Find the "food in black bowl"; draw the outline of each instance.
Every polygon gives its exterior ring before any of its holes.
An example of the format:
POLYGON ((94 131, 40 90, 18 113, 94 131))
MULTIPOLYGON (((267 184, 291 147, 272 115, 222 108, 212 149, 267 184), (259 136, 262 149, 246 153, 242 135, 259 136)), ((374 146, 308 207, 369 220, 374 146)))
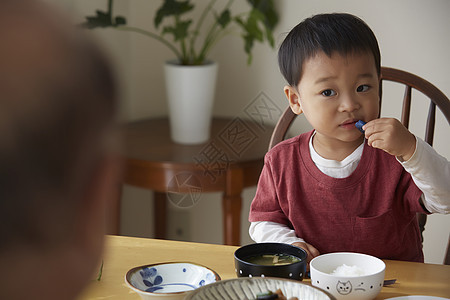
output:
POLYGON ((276 277, 300 280, 304 278, 307 264, 306 260, 307 256, 306 252, 302 249, 288 244, 278 243, 258 243, 244 246, 236 250, 234 256, 236 273, 238 277, 276 277))

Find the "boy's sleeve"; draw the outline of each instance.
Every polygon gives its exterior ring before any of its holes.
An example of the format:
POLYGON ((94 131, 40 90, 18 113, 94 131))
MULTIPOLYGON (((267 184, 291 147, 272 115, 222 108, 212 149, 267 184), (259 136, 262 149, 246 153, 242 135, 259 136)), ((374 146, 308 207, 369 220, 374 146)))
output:
POLYGON ((422 197, 424 206, 429 212, 446 214, 450 213, 450 162, 444 157, 440 155, 429 145, 421 139, 416 137, 416 150, 412 157, 408 161, 400 162, 406 171, 411 174, 412 179, 417 186, 423 193, 422 197))
POLYGON ((306 242, 302 239, 297 237, 295 231, 287 226, 278 223, 272 222, 260 221, 258 222, 252 222, 249 229, 249 234, 252 240, 258 243, 267 242, 271 242, 291 244, 298 242, 306 242))
POLYGON ((250 209, 249 220, 250 222, 265 221, 269 221, 289 226, 291 224, 280 206, 277 192, 278 188, 272 171, 272 166, 270 157, 266 154, 265 162, 258 184, 256 194, 252 202, 250 209))

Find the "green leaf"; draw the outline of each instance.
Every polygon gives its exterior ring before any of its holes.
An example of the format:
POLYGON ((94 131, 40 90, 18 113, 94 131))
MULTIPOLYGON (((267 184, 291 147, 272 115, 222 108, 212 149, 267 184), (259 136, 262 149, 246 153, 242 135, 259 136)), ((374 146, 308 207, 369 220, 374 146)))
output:
POLYGON ((118 16, 114 18, 114 23, 113 21, 112 14, 113 0, 109 0, 108 3, 108 7, 106 12, 100 10, 96 10, 96 12, 95 16, 87 16, 86 18, 86 22, 81 24, 81 26, 86 28, 91 29, 99 27, 117 27, 117 26, 126 24, 126 19, 122 16, 118 16))
POLYGON ((271 30, 267 27, 265 27, 266 31, 266 38, 272 48, 276 47, 275 46, 275 42, 273 37, 273 33, 272 30, 271 30))
POLYGON ((110 27, 114 25, 111 22, 110 14, 99 10, 96 10, 96 15, 94 16, 87 16, 86 18, 86 22, 82 24, 82 26, 91 29, 98 27, 110 27))
POLYGON ((126 21, 125 17, 121 16, 116 16, 115 19, 115 25, 117 26, 122 25, 126 25, 126 21))
POLYGON ((243 29, 244 49, 248 57, 247 63, 250 64, 252 60, 252 56, 251 52, 255 41, 263 42, 265 38, 273 49, 275 43, 272 30, 278 22, 278 17, 274 9, 272 0, 249 0, 249 2, 253 8, 245 21, 241 18, 235 18, 235 22, 243 29), (262 26, 262 30, 260 26, 262 26))
POLYGON ((273 10, 274 11, 269 11, 265 13, 264 14, 266 18, 265 22, 264 22, 266 26, 272 30, 274 29, 279 20, 277 13, 273 10))
POLYGON ((261 21, 263 21, 264 25, 270 29, 271 29, 272 31, 278 22, 278 16, 276 11, 274 7, 273 0, 248 0, 248 1, 254 9, 258 10, 264 17, 261 21))
POLYGON ((234 19, 237 24, 238 22, 238 26, 239 25, 243 28, 245 28, 245 24, 243 20, 241 20, 243 19, 239 17, 235 17, 234 19))
POLYGON ((97 279, 95 280, 99 281, 101 280, 103 269, 104 263, 103 258, 101 264, 101 265, 99 269, 98 276, 97 274, 97 279))
POLYGON ((191 23, 192 23, 192 19, 188 21, 183 21, 177 22, 175 26, 165 26, 163 29, 162 34, 164 34, 168 33, 173 34, 175 42, 176 41, 181 40, 187 37, 188 35, 188 29, 191 23))
POLYGON ((264 19, 264 16, 257 10, 252 10, 250 13, 248 20, 247 18, 247 23, 245 27, 245 29, 248 33, 250 35, 255 39, 256 39, 261 42, 263 41, 264 36, 262 30, 259 28, 258 23, 261 19, 264 19))
POLYGON ((223 28, 224 28, 230 23, 231 19, 231 14, 229 9, 226 9, 221 13, 219 17, 216 17, 217 21, 218 24, 223 28))
POLYGON ((250 35, 245 35, 244 38, 245 43, 244 48, 245 52, 248 54, 250 54, 254 43, 254 38, 250 35))
POLYGON ((183 1, 171 0, 165 0, 162 5, 158 10, 156 13, 154 20, 154 24, 156 28, 158 28, 164 18, 170 16, 179 16, 193 9, 194 5, 190 4, 188 0, 183 1))

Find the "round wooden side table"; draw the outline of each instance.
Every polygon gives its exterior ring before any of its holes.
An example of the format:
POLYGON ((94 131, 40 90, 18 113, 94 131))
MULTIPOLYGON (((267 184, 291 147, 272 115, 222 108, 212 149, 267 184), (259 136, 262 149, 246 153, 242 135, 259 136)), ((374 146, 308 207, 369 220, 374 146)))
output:
MULTIPOLYGON (((124 143, 124 156, 125 168, 123 183, 142 188, 153 190, 154 194, 154 212, 155 238, 165 238, 166 226, 167 202, 171 201, 175 206, 186 207, 193 206, 203 192, 223 192, 222 204, 224 231, 224 244, 231 245, 240 245, 240 239, 241 213, 242 201, 241 195, 243 188, 256 185, 263 165, 264 156, 267 151, 270 138, 273 130, 273 126, 243 119, 238 118, 214 118, 211 127, 211 138, 206 143, 197 145, 187 145, 174 143, 170 138, 169 122, 167 118, 153 119, 148 119, 127 124, 123 127, 124 143)), ((120 203, 114 226, 118 232, 120 222, 120 203)))

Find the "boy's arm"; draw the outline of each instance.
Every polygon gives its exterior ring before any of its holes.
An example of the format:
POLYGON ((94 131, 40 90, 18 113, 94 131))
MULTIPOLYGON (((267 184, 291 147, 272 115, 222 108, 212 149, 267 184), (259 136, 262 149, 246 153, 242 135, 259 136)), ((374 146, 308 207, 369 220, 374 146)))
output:
POLYGON ((416 137, 396 119, 390 118, 379 118, 371 121, 364 125, 365 135, 370 146, 381 149, 392 155, 396 156, 398 161, 402 164, 406 171, 410 173, 416 185, 423 193, 422 201, 425 207, 430 212, 445 213, 450 213, 450 186, 449 182, 450 174, 450 162, 445 158, 440 155, 430 146, 422 140, 416 137))
POLYGON ((249 230, 249 234, 252 240, 253 240, 257 243, 268 242, 273 242, 291 244, 297 242, 305 242, 302 238, 297 237, 294 230, 282 224, 274 222, 264 221, 257 222, 251 222, 249 230))
POLYGON ((274 242, 290 244, 301 248, 307 252, 307 259, 308 263, 313 258, 320 254, 318 250, 313 246, 307 243, 301 238, 297 237, 294 230, 285 225, 273 222, 263 221, 258 222, 251 222, 249 230, 250 237, 257 243, 266 242, 274 242))
POLYGON ((410 173, 416 185, 423 193, 423 197, 421 198, 425 207, 429 212, 446 214, 450 213, 450 162, 444 157, 440 155, 428 144, 419 138, 417 139, 415 152, 409 160, 405 161, 398 160, 409 174, 410 173))

